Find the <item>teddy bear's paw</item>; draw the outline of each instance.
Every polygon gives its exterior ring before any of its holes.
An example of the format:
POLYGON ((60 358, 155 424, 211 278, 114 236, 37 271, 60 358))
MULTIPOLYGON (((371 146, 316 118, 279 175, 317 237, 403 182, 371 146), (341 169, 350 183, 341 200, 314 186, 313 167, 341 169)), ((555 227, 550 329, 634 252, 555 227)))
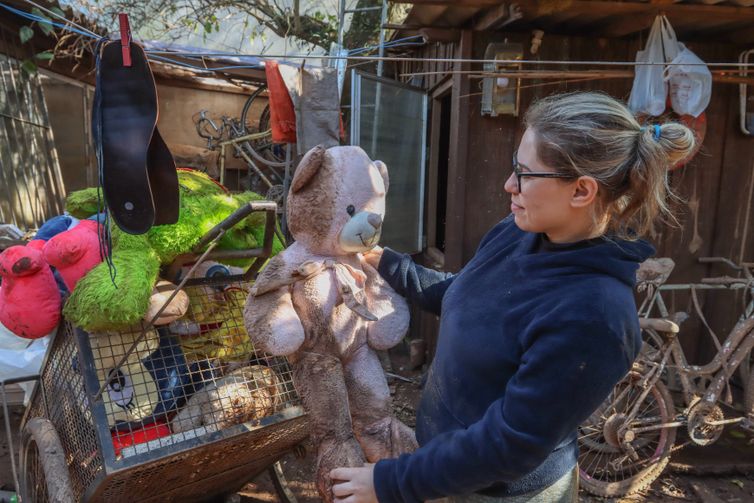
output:
POLYGON ((343 467, 359 467, 364 465, 365 459, 363 452, 359 444, 353 436, 345 440, 328 439, 321 442, 318 449, 318 458, 316 478, 316 484, 321 497, 327 503, 333 502, 332 489, 332 482, 329 476, 330 471, 336 468, 343 467))
POLYGON ((390 425, 391 433, 391 451, 389 457, 397 457, 405 453, 410 453, 416 450, 418 446, 414 430, 396 418, 392 416, 390 425))
POLYGON ((397 419, 389 416, 362 427, 358 427, 358 422, 354 423, 356 436, 369 462, 374 463, 381 459, 397 457, 402 454, 412 452, 418 447, 413 430, 397 419))

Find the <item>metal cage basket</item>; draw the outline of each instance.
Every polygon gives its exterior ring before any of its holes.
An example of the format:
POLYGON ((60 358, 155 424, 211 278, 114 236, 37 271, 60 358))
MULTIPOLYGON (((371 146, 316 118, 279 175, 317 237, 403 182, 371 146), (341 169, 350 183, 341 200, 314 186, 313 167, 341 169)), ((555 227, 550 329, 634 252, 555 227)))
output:
POLYGON ((308 422, 293 384, 291 370, 285 358, 273 357, 255 351, 244 328, 242 312, 250 281, 270 254, 275 226, 275 203, 253 202, 233 214, 205 236, 194 251, 210 246, 206 252, 183 255, 166 271, 169 279, 176 279, 191 261, 194 274, 205 260, 228 258, 255 258, 251 267, 243 274, 224 274, 211 267, 200 277, 186 273, 177 287, 190 301, 186 315, 168 325, 153 327, 148 323, 115 333, 89 334, 65 321, 51 343, 33 397, 23 419, 20 452, 20 492, 25 501, 200 501, 237 490, 304 440, 308 434, 308 422), (212 245, 223 233, 253 211, 266 211, 264 248, 239 252, 211 251, 212 245))

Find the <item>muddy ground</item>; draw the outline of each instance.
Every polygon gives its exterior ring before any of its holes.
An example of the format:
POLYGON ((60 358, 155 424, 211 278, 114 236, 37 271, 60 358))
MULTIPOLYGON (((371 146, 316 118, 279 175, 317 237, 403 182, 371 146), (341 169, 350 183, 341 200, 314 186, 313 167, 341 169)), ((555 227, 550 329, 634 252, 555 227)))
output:
MULTIPOLYGON (((725 431, 717 443, 706 448, 691 446, 678 450, 673 456, 670 467, 649 489, 631 497, 615 500, 597 498, 581 492, 580 503, 670 503, 689 502, 712 503, 754 503, 754 437, 731 427, 725 431)), ((407 369, 407 359, 401 355, 393 355, 393 372, 411 381, 392 379, 390 384, 396 415, 409 425, 414 426, 415 410, 420 392, 419 382, 420 372, 407 369)), ((313 449, 306 444, 304 457, 298 457, 292 454, 285 457, 282 462, 288 485, 300 503, 311 503, 319 501, 313 482, 313 449)), ((278 501, 275 491, 267 474, 262 474, 228 501, 253 503, 278 501)), ((0 436, 0 490, 12 490, 13 485, 7 439, 4 433, 0 436)), ((13 407, 10 414, 11 423, 16 431, 23 411, 22 407, 13 407)), ((2 412, 0 408, 0 428, 4 431, 2 412)), ((685 437, 680 433, 677 444, 685 442, 685 437)))

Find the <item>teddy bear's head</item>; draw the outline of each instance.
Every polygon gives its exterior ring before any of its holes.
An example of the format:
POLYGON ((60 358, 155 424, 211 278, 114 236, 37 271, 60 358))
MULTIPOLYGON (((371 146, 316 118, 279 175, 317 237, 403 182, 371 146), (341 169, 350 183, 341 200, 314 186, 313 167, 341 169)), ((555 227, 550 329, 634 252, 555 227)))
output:
POLYGON ((311 252, 323 255, 341 255, 367 251, 378 244, 385 212, 385 198, 388 187, 388 174, 386 165, 380 161, 372 161, 359 146, 340 146, 327 149, 317 146, 305 154, 296 171, 292 181, 287 204, 288 226, 295 240, 308 248, 311 252))
POLYGON ((37 249, 23 246, 12 246, 5 250, 0 256, 0 276, 7 278, 16 278, 30 276, 41 270, 46 264, 43 257, 42 252, 37 249))

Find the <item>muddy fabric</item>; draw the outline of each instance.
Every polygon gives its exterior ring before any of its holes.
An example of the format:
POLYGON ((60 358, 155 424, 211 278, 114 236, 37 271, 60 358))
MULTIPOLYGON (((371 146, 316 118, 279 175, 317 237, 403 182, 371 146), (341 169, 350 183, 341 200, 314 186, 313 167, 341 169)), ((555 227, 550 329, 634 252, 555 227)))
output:
POLYGON ((298 67, 287 65, 280 65, 279 69, 293 102, 296 118, 297 153, 301 156, 317 145, 321 145, 327 148, 339 145, 340 107, 340 100, 337 81, 337 70, 333 68, 321 68, 308 66, 298 67))
POLYGON ((417 502, 446 496, 476 493, 494 497, 514 496, 538 491, 556 482, 576 465, 578 450, 576 429, 591 414, 630 367, 642 344, 633 294, 637 266, 654 251, 647 242, 606 239, 584 246, 554 247, 542 246, 543 235, 523 232, 507 217, 486 235, 472 260, 454 277, 415 265, 410 257, 385 249, 378 270, 394 289, 428 309, 441 314, 438 344, 417 413, 416 435, 421 448, 409 455, 375 464, 375 485, 380 502, 417 502))
POLYGON ((578 503, 578 468, 576 467, 551 485, 539 490, 515 496, 499 497, 493 497, 475 494, 451 497, 447 498, 444 503, 578 503))

